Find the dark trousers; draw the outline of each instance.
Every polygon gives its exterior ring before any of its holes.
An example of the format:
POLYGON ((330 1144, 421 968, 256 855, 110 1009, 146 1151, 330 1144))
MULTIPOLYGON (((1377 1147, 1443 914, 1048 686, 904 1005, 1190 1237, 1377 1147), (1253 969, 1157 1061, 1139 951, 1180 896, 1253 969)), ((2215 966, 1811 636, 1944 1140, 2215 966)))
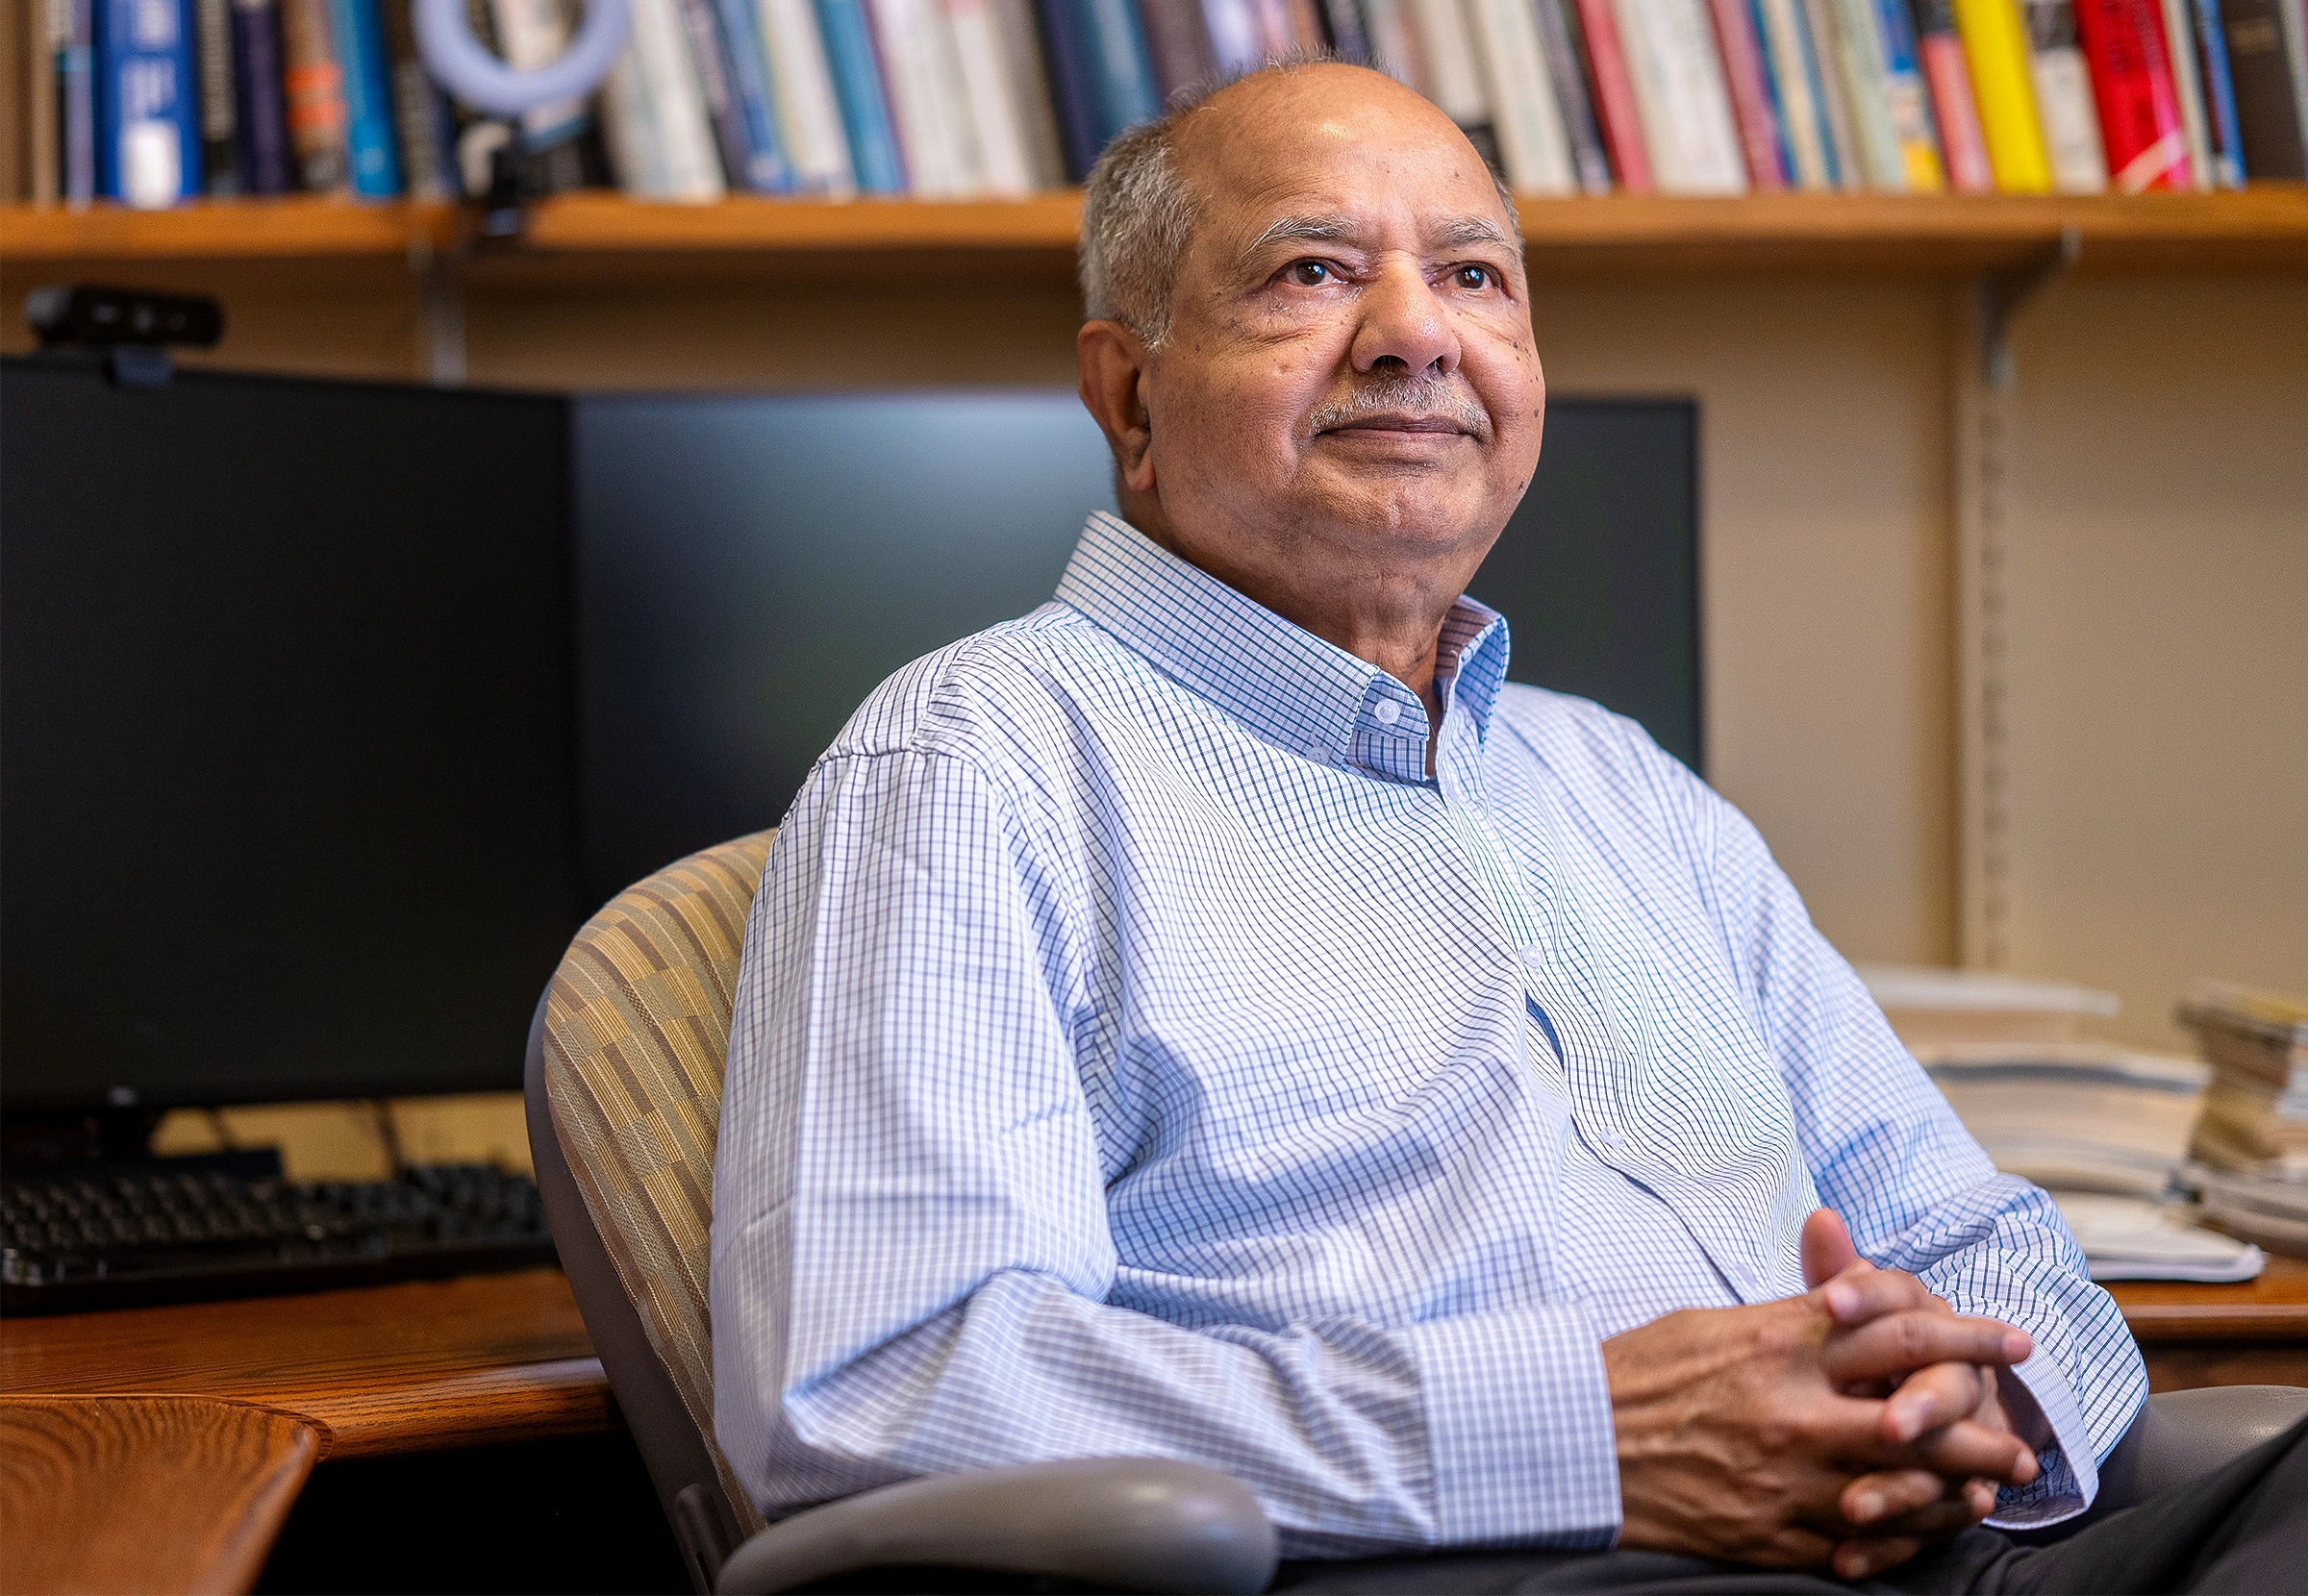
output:
POLYGON ((1272 1588, 1332 1596, 1848 1596, 1855 1590, 1881 1596, 1944 1596, 1973 1592, 2002 1596, 2095 1596, 2171 1592, 2308 1593, 2308 1421, 2200 1481, 2089 1523, 2066 1538, 2048 1545, 2024 1546, 1984 1528, 1954 1537, 1875 1581, 1854 1585, 1821 1575, 1769 1571, 1660 1553, 1478 1553, 1284 1564, 1272 1588))

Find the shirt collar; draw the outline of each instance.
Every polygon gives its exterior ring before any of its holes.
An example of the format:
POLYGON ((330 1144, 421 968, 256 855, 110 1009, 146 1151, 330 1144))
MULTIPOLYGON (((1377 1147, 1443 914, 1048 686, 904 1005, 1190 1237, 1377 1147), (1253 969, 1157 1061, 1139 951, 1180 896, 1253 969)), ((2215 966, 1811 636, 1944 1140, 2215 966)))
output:
MULTIPOLYGON (((1304 630, 1170 553, 1115 515, 1100 511, 1091 515, 1055 594, 1172 679, 1243 723, 1252 733, 1322 764, 1344 765, 1396 780, 1423 781, 1428 720, 1417 694, 1385 672, 1304 630)), ((1507 667, 1509 642, 1505 618, 1478 602, 1461 596, 1444 619, 1437 661, 1447 719, 1465 716, 1478 742, 1483 738, 1507 667)))

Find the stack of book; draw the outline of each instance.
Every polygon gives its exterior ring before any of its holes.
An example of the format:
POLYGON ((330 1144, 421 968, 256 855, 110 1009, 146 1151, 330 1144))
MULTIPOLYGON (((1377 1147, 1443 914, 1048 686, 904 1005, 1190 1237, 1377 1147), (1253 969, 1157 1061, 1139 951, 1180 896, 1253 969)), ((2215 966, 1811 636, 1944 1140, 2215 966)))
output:
POLYGON ((2026 1043, 1957 1043, 1912 1050, 1997 1169, 2051 1188, 2162 1199, 2188 1156, 2189 1139, 2210 1072, 2194 1060, 2126 1050, 2101 1043, 2073 1041, 2026 1043))
POLYGON ((2179 1008, 2178 1019, 2195 1034, 2201 1054, 2212 1073, 2191 1143, 2195 1181, 2205 1211, 2220 1228, 2276 1250, 2308 1256, 2308 1003, 2221 984, 2200 985, 2179 1008))
MULTIPOLYGON (((727 192, 1004 197, 1080 181, 1106 141, 1196 81, 1315 50, 1379 66, 1442 107, 1524 194, 1816 190, 2088 192, 2234 187, 2245 179, 2308 177, 2308 18, 2301 0, 634 0, 631 48, 596 100, 529 112, 516 136, 532 151, 559 150, 546 187, 614 179, 637 196, 707 201, 727 192)), ((408 0, 4 0, 25 43, 27 198, 161 206, 193 194, 313 190, 434 196, 473 185, 506 130, 465 119, 434 91, 413 51, 408 0)), ((549 61, 571 34, 574 0, 470 0, 476 22, 516 67, 549 61)))

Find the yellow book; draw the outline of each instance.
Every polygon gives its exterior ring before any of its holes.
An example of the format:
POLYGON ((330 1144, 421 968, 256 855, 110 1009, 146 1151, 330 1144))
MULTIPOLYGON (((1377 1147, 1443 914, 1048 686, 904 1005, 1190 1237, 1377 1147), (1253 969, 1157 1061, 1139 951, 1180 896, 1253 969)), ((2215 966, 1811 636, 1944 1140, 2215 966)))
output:
POLYGON ((2028 44, 2016 0, 1952 0, 1957 26, 1974 89, 1981 125, 1996 189, 2008 192, 2050 192, 2051 177, 2029 77, 2028 44))

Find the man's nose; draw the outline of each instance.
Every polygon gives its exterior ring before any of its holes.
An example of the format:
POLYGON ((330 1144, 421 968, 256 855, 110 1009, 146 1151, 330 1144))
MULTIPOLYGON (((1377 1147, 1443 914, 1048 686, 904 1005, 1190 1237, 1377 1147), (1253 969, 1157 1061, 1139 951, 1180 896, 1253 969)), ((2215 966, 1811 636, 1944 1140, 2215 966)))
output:
POLYGON ((1461 348, 1444 306, 1415 262, 1389 262, 1357 297, 1361 319, 1352 350, 1356 370, 1368 373, 1396 361, 1413 376, 1437 376, 1452 374, 1460 363, 1461 348))

